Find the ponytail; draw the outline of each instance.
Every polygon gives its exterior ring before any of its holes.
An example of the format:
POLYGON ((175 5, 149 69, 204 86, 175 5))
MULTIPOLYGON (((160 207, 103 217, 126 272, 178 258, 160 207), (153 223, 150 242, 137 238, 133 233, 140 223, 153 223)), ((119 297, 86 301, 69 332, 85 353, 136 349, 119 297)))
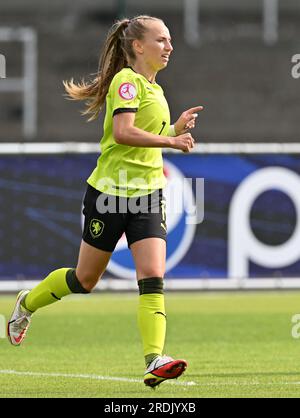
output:
POLYGON ((133 39, 142 39, 147 29, 144 22, 146 20, 161 20, 148 16, 139 16, 131 20, 125 19, 118 21, 114 24, 109 32, 105 43, 104 48, 99 60, 98 71, 95 78, 91 81, 87 83, 84 79, 78 84, 74 83, 73 77, 70 81, 63 82, 68 98, 72 100, 85 100, 86 108, 81 114, 90 116, 88 121, 95 120, 103 108, 110 84, 114 76, 125 67, 128 65, 128 59, 135 60, 135 55, 132 46, 133 39))

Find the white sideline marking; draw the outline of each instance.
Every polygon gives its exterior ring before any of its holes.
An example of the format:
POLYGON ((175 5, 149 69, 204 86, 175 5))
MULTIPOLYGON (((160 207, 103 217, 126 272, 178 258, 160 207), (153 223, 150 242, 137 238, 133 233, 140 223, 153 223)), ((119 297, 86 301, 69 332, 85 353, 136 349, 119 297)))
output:
POLYGON ((300 381, 282 382, 257 382, 251 381, 249 382, 209 382, 205 383, 205 382, 201 383, 197 383, 197 386, 208 387, 229 386, 271 386, 296 385, 300 385, 300 381))
MULTIPOLYGON (((90 374, 78 374, 56 373, 32 372, 27 371, 5 370, 0 370, 0 375, 32 376, 33 377, 56 377, 67 378, 88 379, 92 380, 113 381, 123 382, 130 383, 143 383, 143 379, 137 379, 118 377, 109 376, 105 376, 90 374)), ((172 380, 168 380, 163 383, 166 383, 173 385, 184 386, 212 387, 219 386, 259 386, 257 385, 265 386, 300 385, 300 381, 282 382, 260 382, 256 381, 244 382, 203 382, 197 383, 192 381, 184 382, 180 382, 172 380)))
MULTIPOLYGON (((73 378, 86 379, 97 380, 112 381, 116 381, 130 383, 143 383, 143 379, 135 379, 119 377, 106 376, 102 376, 90 374, 75 374, 55 373, 33 372, 26 371, 22 372, 23 371, 9 370, 0 370, 0 374, 7 375, 31 376, 36 377, 52 377, 73 378)), ((174 385, 189 386, 194 386, 197 384, 194 382, 179 382, 170 380, 165 382, 174 385)))

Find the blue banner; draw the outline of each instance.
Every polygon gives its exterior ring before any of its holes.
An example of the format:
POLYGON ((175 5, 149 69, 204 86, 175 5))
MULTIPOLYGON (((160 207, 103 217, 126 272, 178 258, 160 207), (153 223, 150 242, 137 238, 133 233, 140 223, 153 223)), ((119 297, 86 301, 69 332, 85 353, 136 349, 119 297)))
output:
MULTIPOLYGON (((300 277, 300 204, 299 200, 300 182, 300 156, 296 154, 288 155, 265 154, 257 155, 235 155, 165 154, 165 174, 169 183, 166 189, 168 238, 166 278, 177 278, 282 277, 300 277)), ((40 279, 56 268, 76 266, 81 237, 82 217, 81 213, 87 178, 95 166, 97 154, 66 154, 62 155, 0 155, 0 239, 0 280, 29 279, 40 279)), ((133 261, 125 237, 122 237, 111 259, 105 276, 128 278, 135 278, 133 261)))

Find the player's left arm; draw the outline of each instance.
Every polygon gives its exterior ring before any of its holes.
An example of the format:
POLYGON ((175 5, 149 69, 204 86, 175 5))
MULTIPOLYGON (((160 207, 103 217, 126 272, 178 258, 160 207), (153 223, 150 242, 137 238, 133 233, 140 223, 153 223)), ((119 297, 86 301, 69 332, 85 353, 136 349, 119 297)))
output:
POLYGON ((205 108, 202 106, 197 106, 184 111, 174 125, 174 127, 176 135, 180 135, 185 133, 194 128, 196 124, 196 120, 198 116, 198 112, 202 111, 205 108))

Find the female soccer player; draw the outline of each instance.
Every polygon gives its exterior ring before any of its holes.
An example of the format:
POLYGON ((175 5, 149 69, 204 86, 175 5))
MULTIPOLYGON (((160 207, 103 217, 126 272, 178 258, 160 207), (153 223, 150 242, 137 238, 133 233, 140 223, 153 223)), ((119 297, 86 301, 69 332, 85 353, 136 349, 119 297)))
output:
POLYGON ((19 293, 14 311, 8 324, 8 336, 12 345, 21 345, 30 323, 31 315, 40 308, 55 302, 72 293, 90 293, 103 274, 118 241, 124 232, 134 259, 139 290, 138 322, 143 344, 146 367, 144 383, 153 388, 167 379, 178 378, 188 366, 185 360, 175 360, 163 354, 166 326, 163 286, 166 256, 166 232, 165 203, 162 193, 165 181, 161 148, 167 147, 189 152, 194 146, 194 139, 188 131, 194 127, 198 111, 202 110, 201 106, 184 111, 174 125, 170 126, 169 108, 162 89, 156 82, 156 74, 167 66, 173 49, 169 30, 161 19, 148 16, 139 16, 132 19, 124 19, 113 25, 109 33, 100 59, 98 74, 92 82, 77 84, 72 81, 64 83, 68 96, 75 100, 85 100, 87 107, 85 113, 95 120, 106 102, 106 114, 104 124, 104 134, 101 141, 101 155, 98 160, 97 166, 87 181, 88 185, 84 201, 85 222, 77 269, 63 268, 51 273, 31 291, 24 290, 19 293))

